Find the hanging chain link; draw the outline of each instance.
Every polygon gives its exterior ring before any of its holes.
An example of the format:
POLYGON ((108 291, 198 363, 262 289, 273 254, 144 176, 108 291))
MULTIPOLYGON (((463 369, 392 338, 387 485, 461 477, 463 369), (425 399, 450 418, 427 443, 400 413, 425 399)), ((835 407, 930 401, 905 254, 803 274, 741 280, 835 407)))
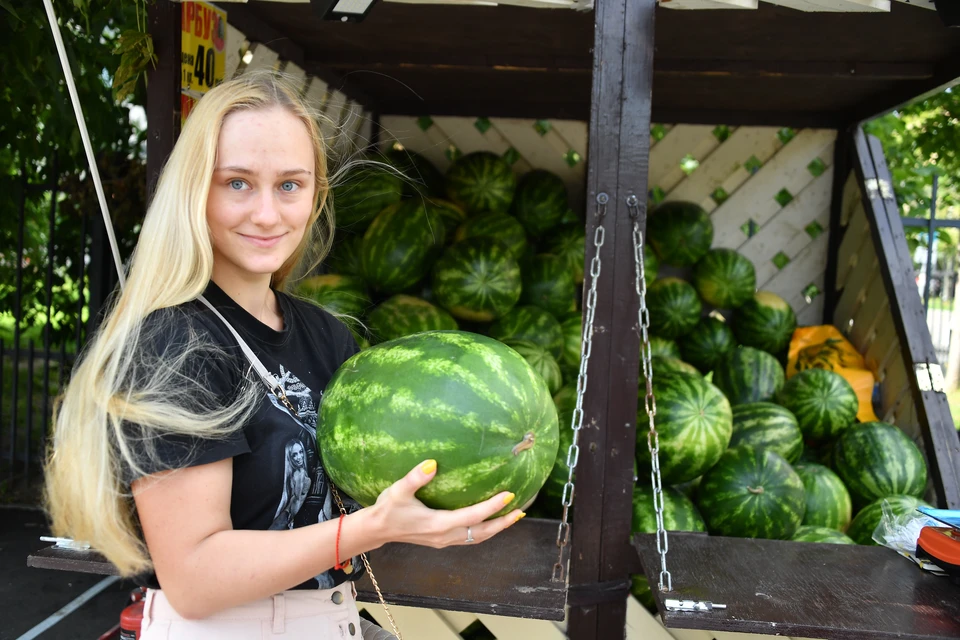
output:
POLYGON ((578 442, 580 431, 583 425, 583 400, 587 384, 587 368, 592 349, 593 326, 596 308, 597 292, 597 284, 601 269, 601 251, 605 238, 604 220, 609 196, 602 191, 596 198, 597 206, 596 210, 597 222, 594 239, 595 253, 591 261, 589 272, 591 282, 585 302, 585 319, 582 329, 582 336, 580 366, 577 381, 576 402, 571 421, 573 433, 572 443, 568 449, 566 460, 568 468, 568 479, 564 487, 561 500, 563 509, 557 535, 558 559, 553 570, 553 581, 561 581, 565 579, 565 569, 563 563, 563 552, 569 541, 569 532, 568 515, 575 493, 574 476, 580 453, 578 442))
POLYGON ((666 567, 666 557, 668 549, 668 542, 663 517, 664 504, 659 459, 659 436, 655 425, 656 403, 652 385, 653 379, 652 354, 649 339, 650 316, 646 303, 646 289, 645 268, 643 258, 643 235, 640 229, 640 201, 636 195, 631 195, 625 200, 633 223, 633 238, 636 280, 635 286, 639 299, 639 308, 638 317, 641 336, 641 355, 643 376, 645 380, 644 406, 649 422, 649 430, 647 434, 647 443, 651 458, 651 478, 657 526, 657 548, 661 561, 661 568, 659 576, 659 587, 661 591, 672 591, 672 577, 666 567))

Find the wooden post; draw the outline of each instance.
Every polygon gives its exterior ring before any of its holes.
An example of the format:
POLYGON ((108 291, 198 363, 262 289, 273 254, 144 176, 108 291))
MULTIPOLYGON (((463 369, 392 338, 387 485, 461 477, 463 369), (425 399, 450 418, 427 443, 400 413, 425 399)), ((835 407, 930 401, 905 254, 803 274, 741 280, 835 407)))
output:
POLYGON ((147 188, 148 200, 152 199, 162 167, 171 153, 180 130, 180 69, 181 47, 181 5, 175 2, 163 1, 148 4, 148 28, 158 60, 156 68, 147 67, 147 105, 146 110, 148 122, 147 159, 147 188))
POLYGON ((587 273, 594 254, 593 237, 600 222, 605 230, 594 327, 593 350, 589 366, 583 430, 580 436, 581 453, 577 471, 571 563, 568 636, 573 640, 623 637, 630 572, 640 572, 636 553, 630 546, 633 462, 637 436, 637 384, 639 364, 638 298, 635 293, 635 267, 631 211, 638 213, 641 229, 645 229, 650 125, 655 0, 599 0, 596 5, 593 92, 589 137, 587 208, 587 273), (604 216, 600 218, 597 197, 602 193, 609 197, 604 216), (633 194, 639 200, 636 209, 627 206, 627 198, 633 194))

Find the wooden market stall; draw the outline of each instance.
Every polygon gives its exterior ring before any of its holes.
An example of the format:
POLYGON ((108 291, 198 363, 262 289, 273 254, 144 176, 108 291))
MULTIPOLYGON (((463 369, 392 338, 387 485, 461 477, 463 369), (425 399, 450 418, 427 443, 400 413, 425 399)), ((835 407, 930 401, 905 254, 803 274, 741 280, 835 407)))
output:
MULTIPOLYGON (((556 521, 529 517, 486 545, 439 551, 394 544, 370 556, 385 596, 424 637, 449 638, 478 619, 514 620, 498 637, 615 638, 624 635, 631 574, 657 571, 638 559, 651 557, 651 539, 640 536, 631 546, 631 496, 637 425, 638 299, 634 291, 633 214, 643 229, 648 207, 665 200, 691 200, 710 212, 717 232, 714 245, 738 249, 757 264, 757 286, 781 294, 796 310, 801 324, 836 324, 876 368, 881 390, 881 418, 900 425, 924 451, 932 476, 927 498, 943 507, 960 508, 960 449, 937 371, 882 153, 855 125, 861 121, 960 78, 960 29, 950 29, 950 16, 926 0, 669 0, 516 0, 496 2, 388 1, 374 3, 360 22, 323 19, 321 2, 215 2, 227 15, 227 76, 257 67, 279 68, 303 79, 304 93, 348 136, 329 136, 349 148, 402 146, 422 154, 443 171, 457 154, 483 149, 512 155, 516 172, 545 167, 565 179, 574 209, 585 214, 587 239, 603 224, 602 275, 597 282, 596 331, 590 363, 570 547, 562 549, 569 562, 569 580, 551 580, 558 553, 556 521), (427 622, 411 618, 416 608, 445 612, 427 622), (680 166, 690 158, 696 162, 695 172, 680 166), (627 205, 630 196, 639 196, 639 209, 627 205)), ((160 64, 149 75, 148 181, 151 189, 179 131, 181 5, 159 0, 150 9, 150 29, 160 64)), ((934 598, 918 616, 900 618, 901 627, 816 632, 816 619, 794 626, 810 637, 882 637, 871 632, 914 633, 916 637, 960 637, 956 625, 929 630, 917 619, 942 617, 944 604, 934 598)), ((715 614, 664 614, 666 626, 758 633, 773 632, 769 619, 728 626, 715 614)), ((51 548, 31 558, 33 566, 111 572, 92 555, 51 548)), ((668 555, 676 576, 692 575, 679 549, 668 555)), ((693 585, 696 596, 710 600, 709 585, 693 585)), ((362 599, 376 601, 371 586, 364 582, 362 599)), ((596 252, 589 241, 584 261, 589 264, 596 252)))

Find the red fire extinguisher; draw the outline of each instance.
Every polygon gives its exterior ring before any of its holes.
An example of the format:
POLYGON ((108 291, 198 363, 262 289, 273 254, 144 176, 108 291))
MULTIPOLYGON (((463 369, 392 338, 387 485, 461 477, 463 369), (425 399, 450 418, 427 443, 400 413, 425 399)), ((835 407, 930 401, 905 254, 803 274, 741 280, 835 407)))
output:
POLYGON ((120 633, 119 640, 139 640, 142 620, 143 616, 145 589, 141 588, 134 590, 131 594, 131 598, 132 604, 128 605, 121 613, 119 629, 120 633))

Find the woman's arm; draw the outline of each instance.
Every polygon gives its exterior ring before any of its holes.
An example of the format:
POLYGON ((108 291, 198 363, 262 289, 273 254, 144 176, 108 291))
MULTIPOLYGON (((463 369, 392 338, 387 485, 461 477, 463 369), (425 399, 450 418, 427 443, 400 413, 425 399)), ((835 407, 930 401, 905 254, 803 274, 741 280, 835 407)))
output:
MULTIPOLYGON (((232 458, 200 465, 137 480, 133 486, 138 515, 159 582, 174 609, 186 618, 201 619, 224 609, 285 591, 333 567, 338 519, 285 531, 233 530, 230 516, 232 458)), ((426 462, 383 492, 374 506, 362 509, 344 518, 340 538, 340 561, 380 547, 387 542, 405 542, 438 548, 464 542, 466 526, 472 526, 476 543, 482 542, 521 519, 522 513, 516 510, 490 522, 483 521, 514 499, 511 493, 499 494, 485 502, 455 511, 435 511, 424 506, 413 495, 434 477, 436 465, 426 462)))

